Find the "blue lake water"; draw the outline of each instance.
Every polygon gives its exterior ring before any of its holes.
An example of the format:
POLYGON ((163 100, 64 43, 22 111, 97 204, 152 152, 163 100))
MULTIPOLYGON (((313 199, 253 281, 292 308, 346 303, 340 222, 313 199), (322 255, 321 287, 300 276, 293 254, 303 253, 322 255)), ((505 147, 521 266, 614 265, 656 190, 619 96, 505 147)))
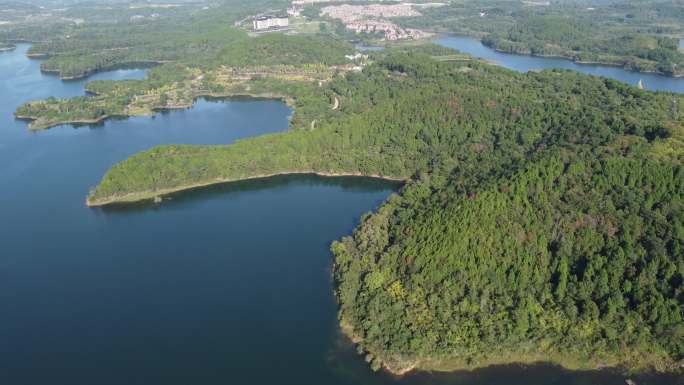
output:
POLYGON ((535 57, 531 56, 510 54, 498 52, 482 44, 479 40, 468 37, 459 37, 455 36, 436 39, 434 43, 461 51, 476 57, 482 58, 495 64, 517 71, 524 72, 555 68, 568 69, 592 75, 615 79, 635 86, 642 79, 646 90, 665 91, 684 93, 684 78, 675 78, 651 74, 628 71, 618 67, 598 65, 590 65, 578 64, 566 59, 535 57))
MULTIPOLYGON (((287 177, 231 184, 176 196, 161 207, 144 205, 123 209, 87 209, 84 204, 85 195, 111 165, 135 153, 164 143, 223 144, 239 139, 287 129, 291 110, 279 101, 199 101, 192 109, 123 120, 109 120, 101 125, 75 128, 67 125, 35 133, 11 116, 16 107, 27 100, 83 95, 86 80, 66 81, 39 72, 39 62, 25 58, 27 46, 21 44, 15 51, 0 54, 0 307, 0 384, 224 384, 239 377, 251 383, 317 383, 317 379, 334 376, 332 367, 326 363, 338 335, 329 274, 331 241, 351 231, 362 214, 377 207, 398 185, 364 178, 287 177), (258 370, 266 363, 270 370, 258 370)), ((89 79, 141 78, 145 70, 121 70, 97 74, 89 79)))
MULTIPOLYGON (((84 206, 85 195, 111 165, 139 151, 164 143, 218 144, 286 129, 291 110, 281 102, 264 100, 200 101, 190 110, 112 121, 94 126, 62 126, 39 132, 28 132, 26 123, 12 119, 14 109, 27 100, 82 95, 86 80, 66 81, 39 72, 39 62, 26 59, 26 44, 14 51, 0 54, 0 328, 0 385, 172 385, 201 384, 384 385, 391 384, 624 385, 625 377, 610 371, 572 372, 545 365, 524 367, 515 365, 451 374, 418 373, 399 379, 371 371, 348 340, 339 334, 330 278, 330 242, 350 232, 364 212, 377 208, 399 185, 366 178, 324 178, 309 176, 292 176, 225 184, 175 195, 161 205, 143 204, 92 210, 84 206)), ((143 70, 122 70, 97 74, 90 78, 119 79, 145 77, 143 70)), ((682 382, 672 377, 648 376, 638 378, 641 384, 666 385, 682 382)))

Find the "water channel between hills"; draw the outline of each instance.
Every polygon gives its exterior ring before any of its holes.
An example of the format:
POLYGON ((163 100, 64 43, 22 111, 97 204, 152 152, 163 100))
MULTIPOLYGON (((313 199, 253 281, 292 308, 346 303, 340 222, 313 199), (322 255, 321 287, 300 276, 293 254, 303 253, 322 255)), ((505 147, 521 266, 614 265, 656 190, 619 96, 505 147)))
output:
POLYGON ((436 44, 455 49, 473 56, 484 59, 493 64, 502 66, 517 71, 524 72, 555 68, 568 69, 592 75, 610 78, 635 86, 642 79, 645 89, 655 91, 667 91, 679 93, 684 93, 684 78, 675 78, 653 74, 628 71, 616 66, 579 64, 566 59, 541 57, 502 53, 483 45, 479 40, 470 37, 452 36, 433 40, 436 44))

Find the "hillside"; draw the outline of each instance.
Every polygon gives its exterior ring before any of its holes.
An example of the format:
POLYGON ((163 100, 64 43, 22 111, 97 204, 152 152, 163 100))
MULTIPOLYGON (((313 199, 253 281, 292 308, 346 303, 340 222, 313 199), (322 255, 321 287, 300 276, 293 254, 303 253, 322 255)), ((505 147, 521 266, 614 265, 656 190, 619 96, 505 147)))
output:
POLYGON ((684 113, 679 109, 683 97, 666 93, 649 93, 613 81, 562 71, 521 74, 473 62, 455 64, 433 60, 427 55, 389 50, 361 73, 347 73, 326 84, 321 95, 328 98, 331 91, 340 99, 341 110, 322 116, 313 129, 303 120, 288 132, 246 140, 227 146, 162 146, 136 155, 114 166, 88 198, 92 205, 144 198, 199 185, 288 172, 371 175, 407 179, 406 186, 377 212, 366 216, 355 233, 334 244, 336 293, 340 303, 340 322, 376 369, 382 366, 399 373, 414 367, 445 370, 511 362, 550 361, 572 368, 616 367, 678 371, 684 357, 684 284, 683 223, 684 174, 681 167, 684 113))

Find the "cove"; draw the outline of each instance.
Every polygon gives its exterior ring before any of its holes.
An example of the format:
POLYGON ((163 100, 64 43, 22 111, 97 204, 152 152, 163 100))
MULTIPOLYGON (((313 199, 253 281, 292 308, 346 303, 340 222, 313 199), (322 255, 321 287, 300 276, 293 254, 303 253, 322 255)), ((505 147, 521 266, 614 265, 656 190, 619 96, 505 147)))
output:
MULTIPOLYGON (((192 109, 121 120, 109 120, 98 126, 59 126, 43 132, 28 132, 25 122, 14 120, 11 113, 21 102, 49 97, 82 95, 85 80, 65 81, 39 72, 39 62, 25 58, 26 45, 0 56, 0 275, 0 306, 3 310, 0 326, 0 379, 9 384, 169 384, 281 383, 280 378, 292 383, 316 383, 332 376, 326 361, 336 331, 335 306, 329 277, 331 241, 351 231, 363 213, 377 207, 398 185, 365 178, 319 178, 303 176, 236 183, 175 196, 161 207, 152 205, 95 210, 84 207, 82 198, 112 164, 155 145, 169 143, 219 144, 286 129, 291 110, 281 102, 264 100, 198 101, 192 109), (258 370, 268 364, 270 371, 258 370)), ((118 79, 144 76, 144 71, 128 70, 97 74, 98 79, 118 79)))
MULTIPOLYGON (((377 208, 399 185, 369 178, 326 178, 298 175, 230 183, 173 195, 160 206, 149 203, 90 210, 83 205, 83 195, 113 163, 160 143, 218 144, 286 129, 290 109, 280 102, 263 100, 198 101, 192 109, 121 120, 109 120, 100 125, 74 128, 66 125, 39 132, 28 132, 25 122, 13 120, 12 113, 21 102, 48 97, 82 95, 84 80, 65 82, 39 72, 39 62, 25 59, 26 45, 0 55, 0 321, 0 379, 9 384, 103 385, 276 384, 388 385, 393 384, 570 384, 624 385, 625 377, 612 371, 570 372, 551 366, 508 366, 448 374, 415 373, 400 379, 372 371, 338 330, 330 273, 330 242, 350 233, 363 213, 377 208)), ((103 72, 93 77, 118 79, 144 76, 144 70, 103 72)), ((638 382, 659 385, 678 383, 670 376, 635 377, 638 382)))
POLYGON ((636 85, 642 79, 645 89, 655 91, 666 91, 680 93, 684 93, 684 78, 674 78, 652 74, 627 71, 619 67, 588 64, 579 64, 566 59, 541 57, 502 53, 483 45, 479 40, 470 37, 452 36, 437 39, 432 42, 436 44, 455 49, 486 60, 494 64, 510 69, 521 72, 536 71, 545 69, 556 68, 568 69, 596 76, 601 76, 613 79, 632 85, 636 85))

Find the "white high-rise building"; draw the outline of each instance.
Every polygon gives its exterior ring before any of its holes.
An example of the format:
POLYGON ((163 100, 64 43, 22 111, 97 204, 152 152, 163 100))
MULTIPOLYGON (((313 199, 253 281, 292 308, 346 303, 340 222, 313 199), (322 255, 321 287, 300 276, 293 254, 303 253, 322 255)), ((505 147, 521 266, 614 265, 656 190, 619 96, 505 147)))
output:
POLYGON ((287 16, 261 16, 253 19, 253 28, 255 31, 272 29, 287 28, 289 25, 289 20, 287 16))

